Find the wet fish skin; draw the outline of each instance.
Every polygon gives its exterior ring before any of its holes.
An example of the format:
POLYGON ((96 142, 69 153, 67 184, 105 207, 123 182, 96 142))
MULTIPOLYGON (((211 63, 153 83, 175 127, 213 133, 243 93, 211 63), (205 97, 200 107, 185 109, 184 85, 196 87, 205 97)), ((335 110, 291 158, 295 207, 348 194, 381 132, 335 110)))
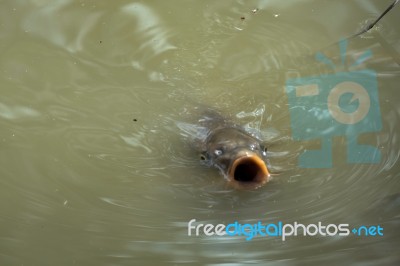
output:
POLYGON ((198 122, 200 128, 207 128, 205 138, 198 139, 199 143, 195 146, 199 148, 200 153, 200 157, 204 164, 218 168, 231 185, 237 188, 258 188, 268 182, 270 175, 266 165, 267 150, 264 144, 261 140, 250 134, 241 127, 224 118, 218 112, 207 110, 198 122))

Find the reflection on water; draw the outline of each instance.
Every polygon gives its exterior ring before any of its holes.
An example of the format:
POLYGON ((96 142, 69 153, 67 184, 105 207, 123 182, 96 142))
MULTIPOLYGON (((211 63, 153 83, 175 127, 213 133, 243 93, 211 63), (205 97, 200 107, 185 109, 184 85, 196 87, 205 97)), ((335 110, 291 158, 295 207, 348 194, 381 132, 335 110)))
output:
POLYGON ((382 159, 377 163, 348 163, 347 152, 348 139, 343 136, 332 136, 332 168, 299 168, 299 157, 306 150, 317 150, 322 146, 318 139, 294 140, 285 83, 289 78, 314 76, 332 73, 332 69, 315 59, 314 54, 320 50, 335 64, 341 61, 337 40, 357 31, 363 23, 384 9, 387 3, 337 1, 330 3, 309 0, 299 1, 182 1, 113 2, 31 0, 27 1, 3 1, 0 5, 0 82, 1 86, 0 113, 0 206, 1 210, 0 259, 2 265, 137 265, 169 264, 230 265, 255 264, 287 265, 354 264, 393 265, 400 261, 397 249, 400 240, 399 229, 399 119, 399 33, 396 27, 398 9, 392 11, 369 36, 349 40, 348 60, 361 63, 351 70, 370 69, 376 72, 382 127, 381 131, 361 133, 357 142, 378 147, 382 159), (193 110, 198 106, 214 107, 251 131, 259 133, 269 143, 268 156, 273 179, 263 188, 250 191, 237 191, 229 187, 217 171, 200 165, 198 157, 184 137, 185 124, 195 121, 193 110), (380 224, 384 229, 384 237, 293 237, 284 242, 277 238, 259 237, 247 242, 243 237, 187 237, 187 224, 192 218, 202 223, 258 222, 347 223, 355 226, 380 224), (369 48, 374 56, 362 62, 360 57, 369 48))

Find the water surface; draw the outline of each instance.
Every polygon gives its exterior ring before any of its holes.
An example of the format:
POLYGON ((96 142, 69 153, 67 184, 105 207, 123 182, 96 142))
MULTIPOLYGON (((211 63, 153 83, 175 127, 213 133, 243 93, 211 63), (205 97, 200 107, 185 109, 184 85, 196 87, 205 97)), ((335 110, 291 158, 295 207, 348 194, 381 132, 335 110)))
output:
POLYGON ((380 163, 348 164, 346 155, 347 139, 342 136, 332 138, 332 168, 299 168, 299 157, 305 149, 318 148, 319 140, 295 141, 292 137, 290 106, 285 89, 285 81, 292 76, 310 76, 332 72, 329 67, 315 59, 314 54, 319 50, 337 63, 341 61, 337 41, 353 34, 385 8, 391 1, 177 1, 117 1, 30 0, 30 1, 0 1, 0 209, 0 261, 2 265, 161 265, 195 264, 200 265, 339 265, 396 265, 400 260, 398 249, 400 234, 399 118, 400 114, 398 85, 400 81, 398 8, 389 13, 377 27, 365 35, 349 40, 348 58, 352 60, 369 48, 374 56, 360 65, 377 73, 382 130, 361 135, 361 142, 377 147, 381 153, 380 163), (203 166, 177 126, 178 122, 190 122, 194 107, 206 105, 215 108, 242 125, 258 129, 269 144, 269 166, 274 178, 265 187, 252 191, 237 191, 229 187, 217 171, 203 166), (347 223, 354 225, 380 225, 384 227, 384 236, 370 237, 293 237, 285 241, 272 237, 257 237, 248 242, 244 237, 188 237, 187 224, 192 218, 202 223, 258 222, 347 223))

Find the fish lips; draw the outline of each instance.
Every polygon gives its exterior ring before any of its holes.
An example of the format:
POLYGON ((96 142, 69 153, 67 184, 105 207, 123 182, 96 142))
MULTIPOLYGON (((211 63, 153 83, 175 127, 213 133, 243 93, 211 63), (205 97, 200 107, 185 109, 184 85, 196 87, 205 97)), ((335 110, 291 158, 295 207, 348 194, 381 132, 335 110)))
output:
POLYGON ((236 188, 245 188, 243 189, 252 188, 258 188, 260 187, 269 181, 270 174, 268 170, 265 162, 257 154, 250 152, 246 152, 243 154, 239 154, 235 159, 230 165, 227 172, 227 176, 230 183, 236 188))

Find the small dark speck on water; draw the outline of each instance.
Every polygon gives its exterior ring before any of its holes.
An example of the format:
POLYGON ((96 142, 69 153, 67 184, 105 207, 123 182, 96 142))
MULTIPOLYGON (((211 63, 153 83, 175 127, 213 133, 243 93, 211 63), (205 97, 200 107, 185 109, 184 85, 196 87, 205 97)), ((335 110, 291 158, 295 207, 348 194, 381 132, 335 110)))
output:
POLYGON ((242 15, 241 20, 245 20, 245 17, 243 16, 242 15))
POLYGON ((137 122, 137 119, 135 118, 132 120, 135 122, 137 122))
POLYGON ((103 41, 98 42, 101 44, 102 42, 103 41))

